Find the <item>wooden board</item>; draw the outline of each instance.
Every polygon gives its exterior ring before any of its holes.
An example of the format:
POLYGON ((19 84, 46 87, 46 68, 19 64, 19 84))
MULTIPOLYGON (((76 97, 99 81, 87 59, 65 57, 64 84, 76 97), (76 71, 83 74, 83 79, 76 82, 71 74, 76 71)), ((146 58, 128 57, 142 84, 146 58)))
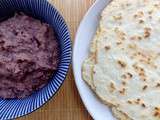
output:
MULTIPOLYGON (((71 66, 66 80, 61 88, 57 94, 46 104, 41 108, 34 112, 24 117, 19 118, 19 120, 91 120, 91 118, 90 116, 84 107, 80 98, 74 82, 73 72, 71 66)), ((71 34, 73 44, 74 42, 75 34, 79 24, 84 15, 88 9, 94 2, 96 0, 50 0, 53 5, 59 10, 64 17, 69 27, 71 34)))

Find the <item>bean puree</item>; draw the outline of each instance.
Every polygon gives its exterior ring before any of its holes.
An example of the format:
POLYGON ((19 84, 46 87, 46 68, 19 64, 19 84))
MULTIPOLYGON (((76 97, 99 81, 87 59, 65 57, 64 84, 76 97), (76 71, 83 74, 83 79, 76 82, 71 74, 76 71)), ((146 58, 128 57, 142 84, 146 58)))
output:
POLYGON ((15 16, 5 21, 0 23, 0 97, 5 99, 18 98, 22 98, 26 97, 30 95, 35 91, 38 90, 43 87, 48 83, 49 79, 54 71, 57 70, 58 65, 59 61, 59 48, 54 31, 50 28, 48 24, 43 23, 31 17, 27 16, 23 14, 16 14, 15 16))

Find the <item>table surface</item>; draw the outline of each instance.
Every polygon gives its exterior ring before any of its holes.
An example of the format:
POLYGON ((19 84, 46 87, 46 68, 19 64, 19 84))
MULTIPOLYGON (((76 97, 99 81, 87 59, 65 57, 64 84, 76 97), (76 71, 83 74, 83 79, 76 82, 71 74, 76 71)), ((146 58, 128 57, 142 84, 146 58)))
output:
MULTIPOLYGON (((58 92, 54 97, 53 99, 52 99, 46 104, 41 108, 34 112, 26 116, 20 118, 17 120, 90 120, 92 119, 86 110, 81 100, 77 90, 76 87, 74 80, 72 69, 72 66, 71 66, 67 77, 64 83, 61 88, 58 92)), ((81 20, 88 9, 94 2, 96 0, 50 0, 53 5, 58 9, 65 19, 67 23, 71 33, 72 42, 74 43, 75 34, 81 20)))

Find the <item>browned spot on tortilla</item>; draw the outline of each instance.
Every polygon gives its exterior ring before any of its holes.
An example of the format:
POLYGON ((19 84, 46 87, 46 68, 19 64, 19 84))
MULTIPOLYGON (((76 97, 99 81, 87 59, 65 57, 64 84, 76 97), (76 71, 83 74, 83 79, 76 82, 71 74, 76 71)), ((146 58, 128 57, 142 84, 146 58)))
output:
POLYGON ((118 42, 120 41, 124 41, 125 39, 126 34, 125 33, 124 31, 120 30, 120 28, 116 27, 114 30, 117 36, 118 42))
POLYGON ((144 27, 144 38, 146 38, 150 37, 151 33, 151 28, 146 27, 145 29, 144 27))
POLYGON ((120 94, 125 95, 126 89, 125 88, 121 88, 123 89, 119 91, 120 94))
POLYGON ((142 40, 142 37, 138 35, 133 35, 135 36, 131 36, 130 39, 133 40, 142 40))
POLYGON ((120 15, 116 15, 118 16, 113 16, 114 20, 117 20, 115 21, 120 20, 122 19, 122 16, 120 15))
POLYGON ((115 85, 112 81, 110 84, 110 92, 114 92, 116 89, 115 85))
POLYGON ((147 12, 149 13, 147 14, 150 14, 150 16, 153 12, 153 10, 151 10, 147 12))
POLYGON ((132 104, 132 101, 130 100, 128 100, 127 103, 132 104))
POLYGON ((154 4, 154 8, 155 7, 158 9, 160 9, 160 4, 154 4))
POLYGON ((135 70, 136 74, 137 72, 138 74, 139 75, 141 80, 146 81, 147 80, 146 77, 147 79, 145 72, 145 71, 141 66, 140 68, 137 64, 133 64, 135 65, 132 65, 135 70))
POLYGON ((140 24, 144 23, 144 20, 140 19, 139 22, 140 24))
POLYGON ((118 65, 119 65, 123 68, 124 68, 128 65, 123 61, 119 60, 117 61, 118 65))
POLYGON ((146 106, 143 102, 141 105, 143 108, 146 108, 146 106))
POLYGON ((157 83, 156 87, 160 87, 160 83, 157 83))
POLYGON ((137 45, 135 44, 130 44, 129 43, 128 48, 132 49, 136 49, 137 47, 137 45))
POLYGON ((160 107, 155 107, 154 112, 154 117, 156 117, 160 118, 160 107))
POLYGON ((121 76, 123 80, 129 80, 134 76, 130 73, 128 72, 126 73, 121 76))
POLYGON ((146 90, 148 86, 147 85, 143 86, 142 90, 143 89, 144 90, 146 90))
POLYGON ((127 83, 124 81, 122 81, 122 85, 126 85, 127 83))
POLYGON ((135 102, 134 100, 135 104, 140 104, 141 100, 139 97, 137 100, 136 98, 135 102))
POLYGON ((144 15, 143 11, 139 11, 132 17, 137 18, 142 18, 144 15))
POLYGON ((121 45, 123 43, 119 41, 120 42, 116 42, 117 45, 121 45))
POLYGON ((105 46, 105 50, 107 51, 111 49, 111 47, 109 46, 105 46))

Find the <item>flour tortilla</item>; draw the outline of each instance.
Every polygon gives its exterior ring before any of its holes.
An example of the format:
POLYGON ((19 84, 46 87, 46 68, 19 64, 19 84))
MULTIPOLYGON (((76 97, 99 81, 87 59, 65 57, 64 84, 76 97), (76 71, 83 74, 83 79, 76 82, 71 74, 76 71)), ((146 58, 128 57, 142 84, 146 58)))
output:
MULTIPOLYGON (((100 31, 98 35, 96 35, 97 40, 96 45, 96 56, 96 62, 89 57, 92 69, 89 75, 93 74, 93 77, 90 77, 89 83, 93 86, 95 92, 106 104, 109 103, 114 107, 113 111, 117 118, 122 119, 124 118, 124 115, 127 119, 140 120, 156 120, 160 119, 159 111, 160 99, 159 76, 160 70, 158 69, 160 66, 160 48, 159 39, 160 31, 159 27, 160 23, 160 0, 120 0, 113 0, 106 8, 103 12, 99 27, 100 31)), ((84 64, 83 68, 86 68, 84 64)), ((85 81, 89 81, 86 78, 85 81)))

